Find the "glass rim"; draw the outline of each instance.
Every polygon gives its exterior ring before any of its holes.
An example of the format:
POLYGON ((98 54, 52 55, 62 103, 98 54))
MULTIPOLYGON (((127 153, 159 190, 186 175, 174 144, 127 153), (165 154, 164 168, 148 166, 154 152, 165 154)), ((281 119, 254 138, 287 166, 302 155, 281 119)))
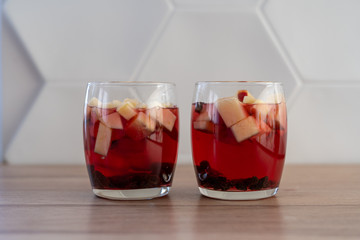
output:
POLYGON ((99 86, 117 86, 115 85, 124 86, 150 86, 163 85, 167 85, 176 86, 176 84, 172 82, 160 82, 142 81, 107 81, 103 82, 97 81, 93 81, 87 83, 88 86, 92 85, 99 86))
POLYGON ((277 81, 198 81, 197 80, 196 85, 203 84, 211 84, 216 85, 227 84, 229 85, 234 84, 238 84, 247 85, 245 84, 254 85, 282 85, 282 83, 277 81))

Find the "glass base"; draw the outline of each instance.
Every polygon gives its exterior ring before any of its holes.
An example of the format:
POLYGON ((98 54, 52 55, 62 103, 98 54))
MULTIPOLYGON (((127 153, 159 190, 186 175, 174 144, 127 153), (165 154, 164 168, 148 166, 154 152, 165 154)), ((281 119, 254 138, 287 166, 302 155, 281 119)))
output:
POLYGON ((278 188, 263 190, 257 191, 239 192, 221 191, 211 190, 199 187, 200 193, 203 195, 207 197, 224 200, 253 200, 266 198, 274 196, 277 192, 278 188))
POLYGON ((132 190, 120 190, 98 189, 93 189, 93 193, 97 196, 103 198, 114 200, 142 200, 151 199, 164 196, 168 194, 170 190, 171 187, 161 187, 157 188, 136 189, 132 190))

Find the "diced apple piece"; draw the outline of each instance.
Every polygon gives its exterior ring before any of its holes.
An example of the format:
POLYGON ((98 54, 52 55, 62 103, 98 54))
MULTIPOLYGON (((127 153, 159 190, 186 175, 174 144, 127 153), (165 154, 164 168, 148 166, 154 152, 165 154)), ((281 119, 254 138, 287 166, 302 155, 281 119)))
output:
POLYGON ((230 127, 236 123, 244 119, 248 116, 247 112, 244 108, 242 103, 235 97, 230 97, 226 98, 222 98, 217 100, 216 102, 216 106, 220 115, 224 121, 227 127, 230 127))
POLYGON ((102 122, 107 126, 113 129, 123 129, 123 125, 121 119, 121 118, 118 112, 115 112, 110 114, 102 117, 102 122))
POLYGON ((239 100, 240 101, 244 103, 251 104, 255 102, 257 100, 246 90, 239 90, 237 94, 237 96, 239 100))
POLYGON ((256 100, 253 96, 245 96, 243 99, 243 103, 249 104, 253 104, 256 100))
POLYGON ((118 107, 122 104, 121 101, 117 100, 113 100, 112 102, 113 106, 117 108, 118 107))
POLYGON ((111 102, 106 102, 108 103, 103 103, 101 107, 104 109, 108 109, 115 108, 117 107, 111 102))
POLYGON ((93 97, 93 99, 92 97, 88 104, 88 106, 93 107, 100 107, 102 104, 97 98, 93 97))
POLYGON ((197 116, 196 121, 211 121, 211 119, 210 115, 208 111, 203 111, 205 112, 200 113, 198 117, 197 116))
POLYGON ((117 112, 127 120, 131 119, 133 117, 137 114, 133 107, 129 104, 130 103, 125 102, 124 103, 120 105, 117 109, 117 112))
POLYGON ((104 156, 106 156, 108 152, 111 141, 111 135, 112 131, 111 128, 108 127, 102 123, 99 124, 99 128, 97 134, 97 135, 94 152, 104 156))
POLYGON ((157 119, 161 125, 162 125, 166 128, 171 132, 174 126, 175 122, 177 118, 175 114, 174 114, 168 109, 161 109, 163 110, 157 113, 159 114, 157 118, 157 119))
POLYGON ((259 130, 258 124, 254 117, 250 116, 242 120, 231 127, 231 129, 238 143, 249 138, 259 133, 260 129, 259 130))
POLYGON ((151 109, 150 109, 149 113, 152 118, 155 119, 163 126, 171 132, 174 126, 175 122, 177 118, 175 114, 170 111, 172 110, 156 107, 151 109))
POLYGON ((210 121, 196 121, 193 123, 194 129, 195 129, 213 133, 214 131, 214 123, 210 121))
POLYGON ((131 107, 136 108, 139 103, 139 101, 135 99, 125 98, 123 102, 126 103, 128 103, 131 107))
POLYGON ((148 136, 153 132, 154 132, 156 126, 156 122, 148 115, 142 112, 138 112, 140 113, 132 120, 131 121, 126 128, 125 131, 127 135, 135 140, 140 140, 148 136))
POLYGON ((282 129, 286 129, 287 123, 287 115, 286 106, 285 102, 283 102, 279 104, 278 112, 277 113, 276 118, 275 118, 278 123, 281 127, 282 129))

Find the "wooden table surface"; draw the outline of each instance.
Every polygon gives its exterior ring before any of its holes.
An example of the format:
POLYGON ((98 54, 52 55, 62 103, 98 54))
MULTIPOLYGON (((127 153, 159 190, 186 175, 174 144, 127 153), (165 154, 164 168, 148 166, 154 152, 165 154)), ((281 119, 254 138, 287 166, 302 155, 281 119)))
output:
POLYGON ((201 196, 198 190, 192 166, 178 165, 172 190, 168 196, 152 200, 136 201, 112 201, 95 197, 91 190, 85 166, 0 166, 0 239, 156 239, 286 239, 360 239, 360 165, 286 165, 279 191, 276 197, 252 201, 226 201, 209 199, 201 196))

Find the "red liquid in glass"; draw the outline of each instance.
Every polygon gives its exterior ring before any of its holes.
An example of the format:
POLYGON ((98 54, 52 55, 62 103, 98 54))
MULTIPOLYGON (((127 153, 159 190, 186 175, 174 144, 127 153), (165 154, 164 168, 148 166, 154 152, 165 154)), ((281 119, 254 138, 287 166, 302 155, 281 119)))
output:
POLYGON ((225 125, 224 121, 216 108, 215 104, 198 103, 194 103, 192 107, 192 137, 193 159, 198 182, 200 187, 216 190, 229 191, 249 191, 269 189, 278 187, 283 169, 286 147, 287 130, 286 117, 286 108, 284 103, 278 104, 243 104, 249 117, 254 117, 260 129, 258 133, 242 141, 238 142, 234 136, 233 131, 225 125), (199 116, 204 110, 209 113, 211 120, 205 123, 199 128, 195 123, 199 116), (262 114, 259 110, 266 109, 266 114, 262 114))
MULTIPOLYGON (((134 128, 131 124, 137 116, 127 120, 121 116, 121 121, 124 129, 111 129, 111 142, 106 154, 100 154, 94 151, 100 123, 99 116, 105 116, 116 112, 116 108, 107 109, 87 106, 87 112, 85 116, 83 130, 85 155, 88 171, 93 188, 98 189, 104 189, 123 190, 162 187, 171 186, 173 175, 177 157, 178 139, 178 108, 162 108, 170 110, 176 116, 176 120, 171 132, 155 120, 156 125, 154 131, 149 131, 142 128, 134 128)), ((134 110, 139 114, 140 112, 148 114, 149 109, 142 108, 134 110)))

